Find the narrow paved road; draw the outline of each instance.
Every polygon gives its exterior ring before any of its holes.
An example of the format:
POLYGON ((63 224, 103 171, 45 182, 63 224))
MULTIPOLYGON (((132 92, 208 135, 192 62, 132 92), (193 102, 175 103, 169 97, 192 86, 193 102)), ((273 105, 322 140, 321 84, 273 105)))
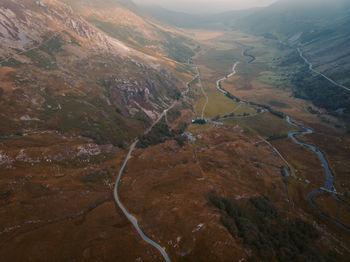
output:
MULTIPOLYGON (((170 262, 170 260, 165 250, 158 244, 145 235, 139 226, 136 218, 128 212, 122 203, 120 199, 118 194, 118 190, 119 184, 123 174, 125 168, 136 146, 139 141, 137 138, 134 143, 131 145, 127 156, 120 170, 115 184, 114 191, 114 197, 116 202, 129 221, 130 221, 141 237, 144 241, 153 246, 161 253, 163 257, 166 262, 170 262)), ((157 120, 154 122, 150 128, 146 130, 147 131, 143 134, 148 134, 153 128, 154 126, 160 122, 162 118, 166 116, 167 112, 173 108, 176 105, 177 101, 175 101, 168 109, 164 110, 157 120)))
POLYGON ((336 82, 330 78, 323 74, 317 71, 313 68, 313 64, 303 55, 303 53, 300 48, 297 48, 297 50, 300 56, 309 67, 310 70, 318 75, 322 76, 324 78, 334 85, 338 86, 338 87, 342 88, 347 91, 350 92, 350 88, 347 87, 336 82))
POLYGON ((170 262, 170 260, 165 250, 158 244, 145 235, 139 226, 136 218, 128 212, 120 200, 118 193, 118 187, 123 174, 125 168, 128 162, 131 157, 131 155, 136 146, 138 142, 138 140, 136 140, 131 146, 129 150, 128 154, 124 162, 122 167, 119 172, 117 180, 115 184, 114 191, 114 197, 116 202, 129 221, 130 221, 141 237, 144 241, 153 246, 161 253, 166 262, 170 262))
MULTIPOLYGON (((127 218, 132 224, 139 234, 143 240, 157 249, 161 254, 166 262, 170 262, 170 258, 166 252, 162 247, 147 236, 143 232, 139 226, 136 217, 129 213, 121 201, 119 197, 118 190, 121 179, 125 168, 132 155, 133 152, 136 146, 139 141, 137 138, 134 143, 130 147, 129 151, 125 160, 120 170, 115 184, 114 191, 114 198, 117 204, 127 218)), ((160 122, 162 118, 167 116, 167 112, 173 108, 177 103, 179 101, 175 101, 171 106, 162 112, 162 113, 149 129, 146 130, 144 134, 148 134, 152 130, 154 126, 160 122)), ((196 65, 198 74, 190 81, 186 84, 187 90, 182 93, 182 95, 188 94, 190 88, 189 84, 197 78, 200 77, 199 71, 196 65)))
MULTIPOLYGON (((127 218, 132 224, 139 234, 143 240, 154 247, 161 253, 163 257, 166 262, 170 262, 170 260, 165 250, 158 244, 145 235, 139 226, 136 218, 126 210, 119 197, 118 192, 118 188, 125 168, 136 146, 139 141, 137 138, 134 143, 131 145, 127 156, 120 170, 115 184, 114 191, 114 198, 117 204, 120 208, 127 218)), ((174 102, 168 109, 164 110, 162 114, 160 116, 144 134, 148 134, 157 123, 166 115, 167 111, 174 107, 177 102, 174 102)))

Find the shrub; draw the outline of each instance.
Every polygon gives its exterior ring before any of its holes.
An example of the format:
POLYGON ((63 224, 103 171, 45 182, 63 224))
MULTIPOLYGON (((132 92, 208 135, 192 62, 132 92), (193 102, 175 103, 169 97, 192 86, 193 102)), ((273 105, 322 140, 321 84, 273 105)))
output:
POLYGON ((267 197, 262 197, 252 198, 244 204, 238 205, 231 200, 217 196, 213 192, 208 198, 210 203, 220 210, 221 214, 221 222, 227 229, 230 234, 235 238, 240 237, 243 239, 245 245, 254 250, 248 261, 272 261, 276 260, 281 262, 290 261, 335 261, 336 254, 331 252, 328 256, 323 254, 317 245, 320 236, 317 230, 310 224, 300 219, 292 220, 283 220, 280 216, 276 207, 270 201, 267 197))

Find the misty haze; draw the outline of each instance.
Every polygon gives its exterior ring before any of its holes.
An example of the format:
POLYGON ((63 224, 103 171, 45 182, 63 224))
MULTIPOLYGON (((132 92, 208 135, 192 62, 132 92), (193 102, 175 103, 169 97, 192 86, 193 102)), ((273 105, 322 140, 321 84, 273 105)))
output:
POLYGON ((8 262, 33 261, 105 261, 110 262, 174 261, 292 262, 298 261, 337 262, 350 262, 350 0, 54 0, 0 0, 0 260, 8 262))
POLYGON ((176 11, 181 11, 191 13, 203 14, 208 13, 215 13, 228 11, 233 10, 239 10, 259 7, 266 6, 278 0, 217 0, 180 0, 176 1, 172 0, 135 0, 134 2, 140 5, 156 5, 176 11))

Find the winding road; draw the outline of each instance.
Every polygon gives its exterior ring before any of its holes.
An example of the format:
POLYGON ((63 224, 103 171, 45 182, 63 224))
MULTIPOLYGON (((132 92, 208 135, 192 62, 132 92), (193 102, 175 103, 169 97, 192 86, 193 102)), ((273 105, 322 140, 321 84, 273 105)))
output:
MULTIPOLYGON (((170 259, 165 250, 158 244, 145 235, 139 226, 137 220, 133 215, 129 213, 122 203, 119 197, 118 192, 119 185, 125 168, 127 164, 131 157, 132 153, 134 150, 136 146, 139 141, 137 138, 134 143, 131 145, 127 156, 120 170, 115 184, 114 191, 114 198, 117 204, 120 208, 126 217, 132 224, 137 231, 138 233, 144 241, 156 248, 161 254, 166 262, 170 262, 170 259)), ((175 101, 168 109, 164 110, 162 114, 160 116, 144 134, 148 134, 157 123, 166 115, 167 111, 174 107, 176 103, 175 101)))
POLYGON ((131 146, 129 150, 128 154, 119 172, 117 180, 115 184, 114 191, 114 198, 116 202, 124 214, 127 218, 132 224, 137 231, 138 233, 144 241, 153 246, 161 253, 163 257, 166 262, 170 262, 170 261, 169 257, 164 249, 158 244, 145 235, 139 226, 136 218, 128 212, 122 203, 119 197, 118 192, 118 187, 123 174, 125 168, 128 162, 131 157, 131 155, 136 146, 139 141, 137 139, 131 146))
POLYGON ((347 87, 336 82, 330 78, 323 74, 317 71, 313 68, 313 64, 303 55, 303 53, 300 48, 297 48, 297 50, 300 56, 309 67, 310 70, 318 75, 322 76, 324 78, 334 85, 344 89, 345 90, 349 92, 350 92, 350 88, 347 87))
MULTIPOLYGON (((130 146, 129 151, 125 160, 119 172, 114 188, 114 197, 115 201, 126 217, 132 224, 142 239, 147 243, 151 245, 157 249, 161 254, 166 262, 170 262, 171 261, 168 255, 164 249, 158 244, 147 236, 142 230, 138 224, 136 217, 129 213, 121 201, 119 197, 118 191, 120 182, 126 166, 131 157, 134 150, 136 146, 139 141, 137 138, 134 143, 130 146)), ((154 126, 160 122, 164 116, 166 119, 167 112, 173 108, 177 104, 177 100, 166 109, 162 113, 158 118, 151 126, 151 127, 146 130, 144 134, 148 134, 152 130, 154 126)), ((190 83, 200 76, 198 67, 196 66, 198 74, 190 81, 186 84, 187 90, 182 93, 183 95, 188 93, 190 87, 190 83)))

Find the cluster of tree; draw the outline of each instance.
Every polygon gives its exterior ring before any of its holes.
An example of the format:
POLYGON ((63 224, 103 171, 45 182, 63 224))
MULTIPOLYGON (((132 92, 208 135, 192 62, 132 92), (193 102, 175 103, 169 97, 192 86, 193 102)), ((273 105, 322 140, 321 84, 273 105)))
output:
POLYGON ((226 96, 231 99, 235 101, 236 102, 240 102, 241 100, 230 93, 228 92, 226 92, 226 96))
POLYGON ((220 197, 213 193, 209 197, 210 203, 220 210, 222 223, 234 238, 242 238, 245 245, 249 246, 253 251, 249 261, 311 261, 342 261, 339 257, 332 252, 324 255, 316 244, 320 237, 317 230, 310 224, 299 219, 283 219, 276 208, 267 197, 252 198, 243 204, 239 205, 229 199, 220 197))
POLYGON ((221 117, 220 114, 218 115, 213 118, 212 117, 212 121, 216 121, 220 120, 221 117))
POLYGON ((225 118, 234 117, 235 115, 232 111, 230 114, 226 115, 223 116, 224 120, 225 118))
POLYGON ((286 135, 273 135, 269 137, 268 136, 267 141, 272 141, 286 138, 289 136, 286 135))
POLYGON ((100 133, 92 131, 93 130, 85 130, 80 134, 84 137, 86 137, 92 139, 96 144, 101 145, 109 143, 109 142, 106 137, 102 136, 100 133))
POLYGON ((306 109, 312 114, 319 114, 321 113, 310 106, 306 109))
POLYGON ((305 63, 301 57, 300 57, 298 52, 296 51, 298 50, 294 50, 294 51, 290 53, 285 57, 282 60, 282 61, 277 65, 282 67, 287 66, 291 66, 297 64, 303 64, 305 63))
POLYGON ((146 148, 150 146, 159 144, 163 143, 168 140, 173 140, 177 141, 180 146, 183 146, 186 140, 187 139, 182 136, 182 134, 186 128, 185 124, 181 129, 175 131, 170 129, 166 122, 164 121, 160 121, 159 123, 155 125, 149 133, 140 137, 139 136, 139 141, 137 145, 138 148, 146 148))
POLYGON ((166 89, 167 95, 172 98, 176 100, 180 100, 180 99, 182 96, 181 92, 176 88, 168 88, 170 89, 166 89))
POLYGON ((310 100, 315 106, 323 108, 333 114, 337 114, 336 110, 342 109, 341 111, 345 114, 350 114, 350 94, 341 88, 334 85, 330 83, 321 76, 316 77, 312 75, 309 70, 306 69, 298 72, 293 78, 292 81, 296 88, 294 92, 294 96, 298 98, 310 100))
POLYGON ((198 124, 202 125, 206 124, 206 120, 202 118, 196 118, 195 121, 194 119, 192 123, 194 124, 198 124))
POLYGON ((274 115, 280 118, 284 119, 286 116, 283 112, 278 111, 271 109, 269 109, 269 112, 274 115))

